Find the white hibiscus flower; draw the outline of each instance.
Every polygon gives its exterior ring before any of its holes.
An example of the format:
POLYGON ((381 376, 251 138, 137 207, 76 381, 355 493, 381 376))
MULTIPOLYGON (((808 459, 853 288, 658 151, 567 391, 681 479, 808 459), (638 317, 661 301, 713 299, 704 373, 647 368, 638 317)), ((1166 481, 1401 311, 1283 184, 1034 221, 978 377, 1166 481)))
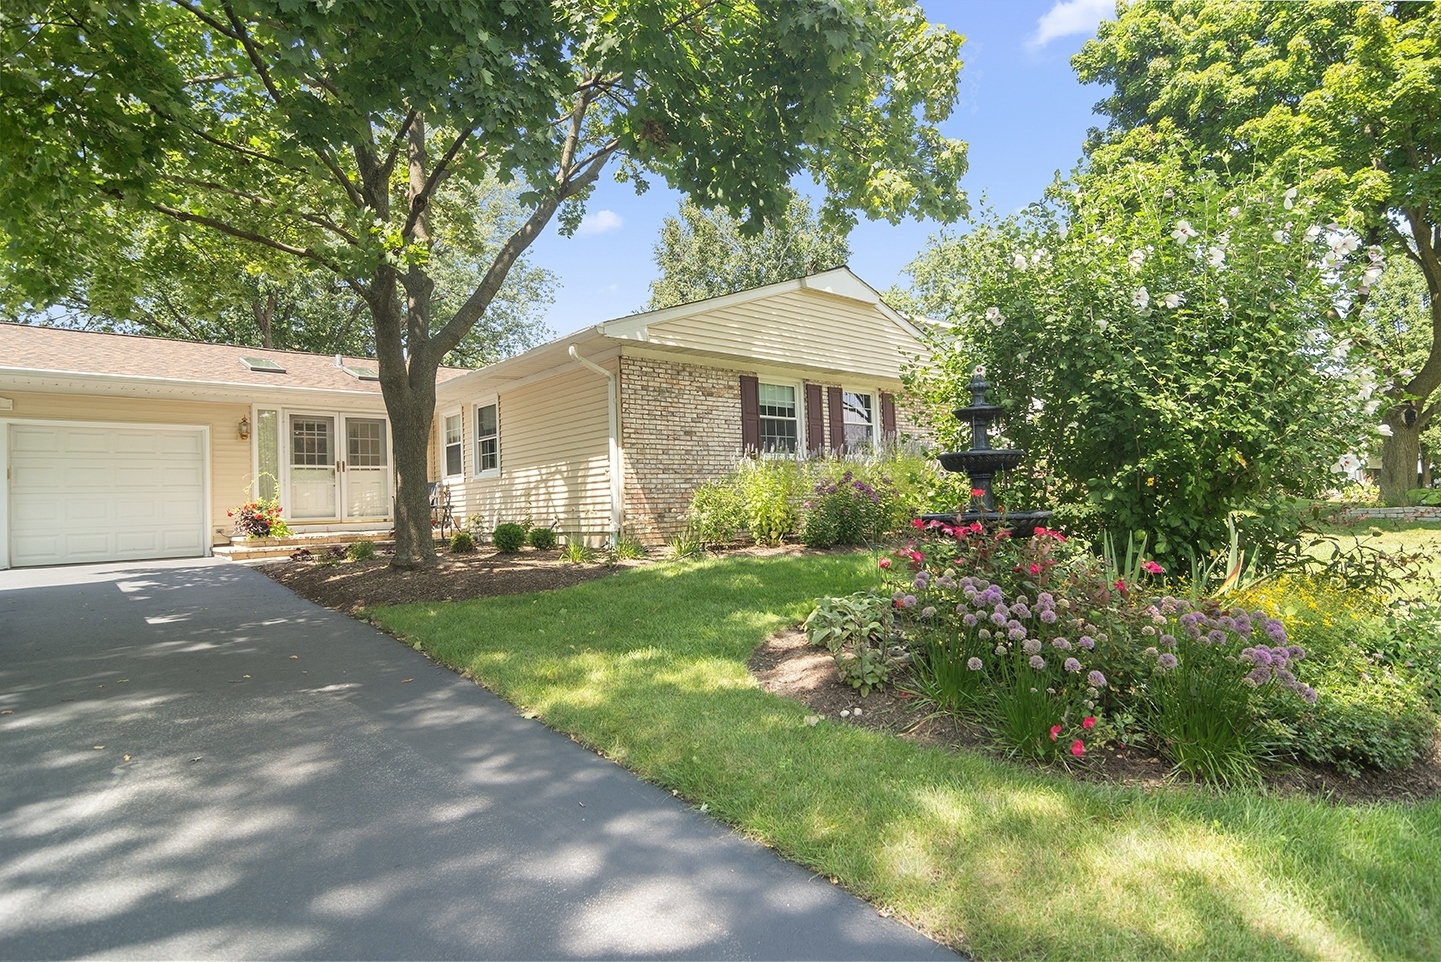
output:
POLYGON ((1005 317, 998 307, 993 306, 987 309, 984 315, 985 319, 993 324, 995 327, 999 328, 1005 323, 1005 317))
POLYGON ((1192 239, 1200 235, 1187 220, 1180 220, 1171 233, 1171 237, 1176 241, 1178 245, 1184 246, 1192 239))
POLYGON ((1182 293, 1168 293, 1162 298, 1162 302, 1166 308, 1173 310, 1186 303, 1186 296, 1182 293))
POLYGON ((1139 270, 1143 265, 1146 259, 1146 252, 1140 249, 1136 249, 1131 252, 1127 259, 1128 264, 1132 270, 1139 270))
POLYGON ((1137 289, 1133 294, 1131 299, 1133 306, 1140 310, 1144 311, 1148 308, 1150 300, 1150 296, 1148 291, 1144 286, 1137 289))
POLYGON ((1290 187, 1283 195, 1283 205, 1285 209, 1293 209, 1295 200, 1297 196, 1298 190, 1296 187, 1290 187))

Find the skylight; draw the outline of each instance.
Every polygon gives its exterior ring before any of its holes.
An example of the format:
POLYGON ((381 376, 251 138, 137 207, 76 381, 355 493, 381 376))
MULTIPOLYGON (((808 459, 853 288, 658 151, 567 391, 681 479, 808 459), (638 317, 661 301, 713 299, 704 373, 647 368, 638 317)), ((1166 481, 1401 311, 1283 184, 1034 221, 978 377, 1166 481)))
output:
POLYGON ((251 371, 255 371, 269 373, 286 373, 286 369, 276 362, 267 358, 249 357, 242 357, 242 361, 251 371))
POLYGON ((347 365, 342 366, 347 373, 360 380, 367 381, 379 381, 378 371, 371 368, 347 365))

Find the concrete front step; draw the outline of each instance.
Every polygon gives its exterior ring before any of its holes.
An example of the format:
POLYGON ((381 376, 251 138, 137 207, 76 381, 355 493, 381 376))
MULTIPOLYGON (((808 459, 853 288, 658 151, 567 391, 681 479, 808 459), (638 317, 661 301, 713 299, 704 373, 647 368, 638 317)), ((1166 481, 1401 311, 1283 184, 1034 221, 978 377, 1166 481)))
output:
POLYGON ((336 531, 299 534, 283 538, 232 538, 231 544, 213 547, 212 552, 214 556, 233 561, 259 560, 286 557, 304 548, 317 555, 333 547, 346 547, 360 541, 371 541, 379 548, 393 546, 393 530, 373 531, 336 531))

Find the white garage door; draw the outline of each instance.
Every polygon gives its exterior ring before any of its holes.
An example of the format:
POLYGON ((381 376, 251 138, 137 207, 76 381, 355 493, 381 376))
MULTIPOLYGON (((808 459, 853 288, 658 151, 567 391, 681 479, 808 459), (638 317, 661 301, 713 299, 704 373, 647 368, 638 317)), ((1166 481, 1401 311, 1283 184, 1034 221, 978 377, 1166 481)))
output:
POLYGON ((9 495, 10 565, 22 566, 202 556, 206 551, 208 524, 205 509, 205 450, 203 430, 180 428, 117 427, 11 423, 9 434, 9 495))

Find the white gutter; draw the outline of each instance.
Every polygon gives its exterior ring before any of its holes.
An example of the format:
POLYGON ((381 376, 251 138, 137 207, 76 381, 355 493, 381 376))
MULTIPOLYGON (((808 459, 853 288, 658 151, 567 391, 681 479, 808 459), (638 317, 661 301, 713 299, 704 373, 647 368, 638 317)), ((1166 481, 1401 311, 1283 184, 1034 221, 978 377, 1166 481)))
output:
POLYGON ((622 463, 619 433, 619 412, 618 383, 616 375, 590 360, 580 355, 575 344, 568 346, 568 355, 585 367, 607 379, 609 385, 608 390, 609 459, 612 545, 620 539, 622 525, 622 463))

